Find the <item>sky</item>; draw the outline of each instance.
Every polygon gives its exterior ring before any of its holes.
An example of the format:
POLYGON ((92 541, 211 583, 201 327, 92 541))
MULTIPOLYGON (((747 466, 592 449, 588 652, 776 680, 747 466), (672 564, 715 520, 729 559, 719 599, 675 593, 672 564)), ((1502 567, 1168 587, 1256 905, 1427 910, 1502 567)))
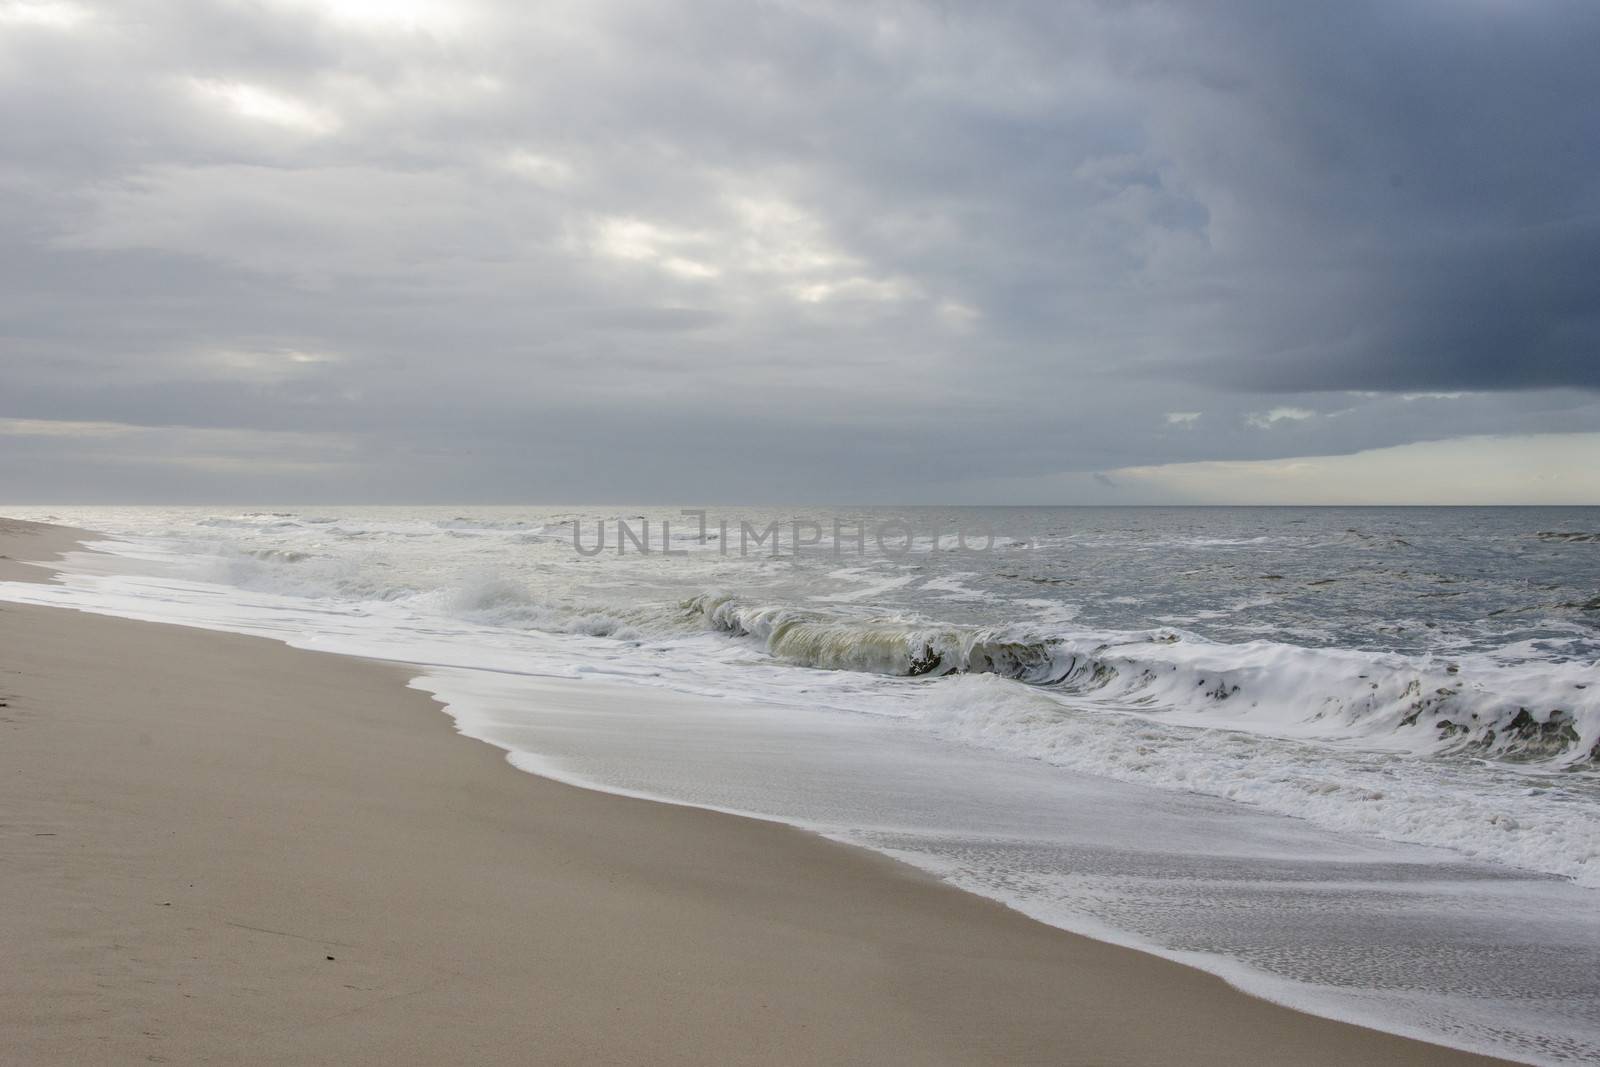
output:
POLYGON ((1600 4, 1551 0, 875 2, 393 0, 0 0, 0 502, 1600 503, 1600 62, 1600 4))

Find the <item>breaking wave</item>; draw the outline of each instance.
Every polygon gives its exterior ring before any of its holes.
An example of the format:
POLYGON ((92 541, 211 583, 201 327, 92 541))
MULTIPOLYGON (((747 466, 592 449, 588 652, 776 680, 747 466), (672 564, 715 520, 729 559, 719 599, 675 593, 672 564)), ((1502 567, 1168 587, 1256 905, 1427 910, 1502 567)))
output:
POLYGON ((1100 710, 1129 712, 1192 726, 1229 728, 1296 738, 1365 742, 1372 747, 1582 770, 1600 766, 1600 667, 1578 663, 1505 662, 1480 654, 1451 659, 1332 648, 1316 649, 1268 641, 1224 645, 1173 628, 1129 633, 1042 634, 995 628, 930 625, 907 621, 834 618, 785 606, 749 605, 728 594, 708 593, 683 602, 684 614, 718 633, 754 640, 773 656, 799 666, 910 677, 987 673, 1067 696, 1100 710))

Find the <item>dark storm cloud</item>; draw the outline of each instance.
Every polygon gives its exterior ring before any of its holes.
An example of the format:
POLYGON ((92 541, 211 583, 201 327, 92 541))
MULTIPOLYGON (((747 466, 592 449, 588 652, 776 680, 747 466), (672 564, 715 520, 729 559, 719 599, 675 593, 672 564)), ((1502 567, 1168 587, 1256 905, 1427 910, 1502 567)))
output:
POLYGON ((929 499, 952 487, 1080 472, 1091 493, 1118 467, 1342 452, 1457 435, 1595 429, 1600 367, 1600 74, 1600 11, 1590 4, 1473 2, 1132 4, 493 3, 351 0, 139 4, 0 0, 0 478, 0 496, 197 496, 929 499))
POLYGON ((1584 59, 1600 41, 1600 10, 1588 4, 1353 3, 1283 14, 1263 5, 1233 9, 1229 18, 1211 20, 1216 35, 1246 42, 1241 80, 1219 94, 1236 122, 1216 141, 1215 101, 1167 113, 1165 121, 1187 126, 1185 159, 1196 160, 1201 183, 1222 185, 1248 209, 1237 266, 1243 279, 1286 271, 1289 286, 1235 287, 1219 319, 1234 335, 1210 346, 1231 383, 1277 389, 1509 388, 1600 383, 1600 305, 1594 296, 1600 275, 1600 111, 1600 68, 1584 59), (1203 137, 1216 154, 1193 151, 1203 137))

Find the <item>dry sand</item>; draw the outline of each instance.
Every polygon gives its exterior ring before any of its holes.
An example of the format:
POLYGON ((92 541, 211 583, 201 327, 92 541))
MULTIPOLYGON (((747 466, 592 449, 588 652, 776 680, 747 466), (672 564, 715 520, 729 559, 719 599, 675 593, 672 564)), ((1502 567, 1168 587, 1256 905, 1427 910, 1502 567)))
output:
MULTIPOLYGON (((0 945, 0 1059, 9 1064, 658 1064, 663 1063, 1456 1064, 1493 1062, 1276 1007, 1186 967, 1049 928, 875 855, 770 823, 584 791, 513 770, 495 748, 452 734, 449 720, 400 667, 290 649, 270 641, 0 602, 0 945)), ((0 521, 0 556, 39 560, 72 544, 70 531, 0 521)), ((0 580, 50 574, 0 558, 0 580)))

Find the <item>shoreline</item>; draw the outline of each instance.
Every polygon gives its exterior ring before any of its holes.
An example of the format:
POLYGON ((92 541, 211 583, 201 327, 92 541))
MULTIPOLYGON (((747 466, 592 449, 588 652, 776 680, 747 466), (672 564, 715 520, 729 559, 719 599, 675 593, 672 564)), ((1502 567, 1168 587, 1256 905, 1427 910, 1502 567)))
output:
MULTIPOLYGON (((1490 1063, 1499 1061, 1310 1015, 1246 995, 1219 978, 1165 959, 1052 928, 877 854, 777 823, 583 789, 512 768, 502 750, 456 733, 435 699, 406 685, 414 672, 403 666, 290 648, 272 640, 0 602, 0 773, 13 860, 0 871, 12 907, 4 920, 11 958, 0 1003, 12 1047, 30 1063, 167 1060, 294 1063, 527 1062, 1239 1063, 1490 1063)), ((40 559, 72 548, 83 532, 0 520, 0 556, 40 559)), ((0 580, 49 580, 50 571, 0 558, 0 580)))

